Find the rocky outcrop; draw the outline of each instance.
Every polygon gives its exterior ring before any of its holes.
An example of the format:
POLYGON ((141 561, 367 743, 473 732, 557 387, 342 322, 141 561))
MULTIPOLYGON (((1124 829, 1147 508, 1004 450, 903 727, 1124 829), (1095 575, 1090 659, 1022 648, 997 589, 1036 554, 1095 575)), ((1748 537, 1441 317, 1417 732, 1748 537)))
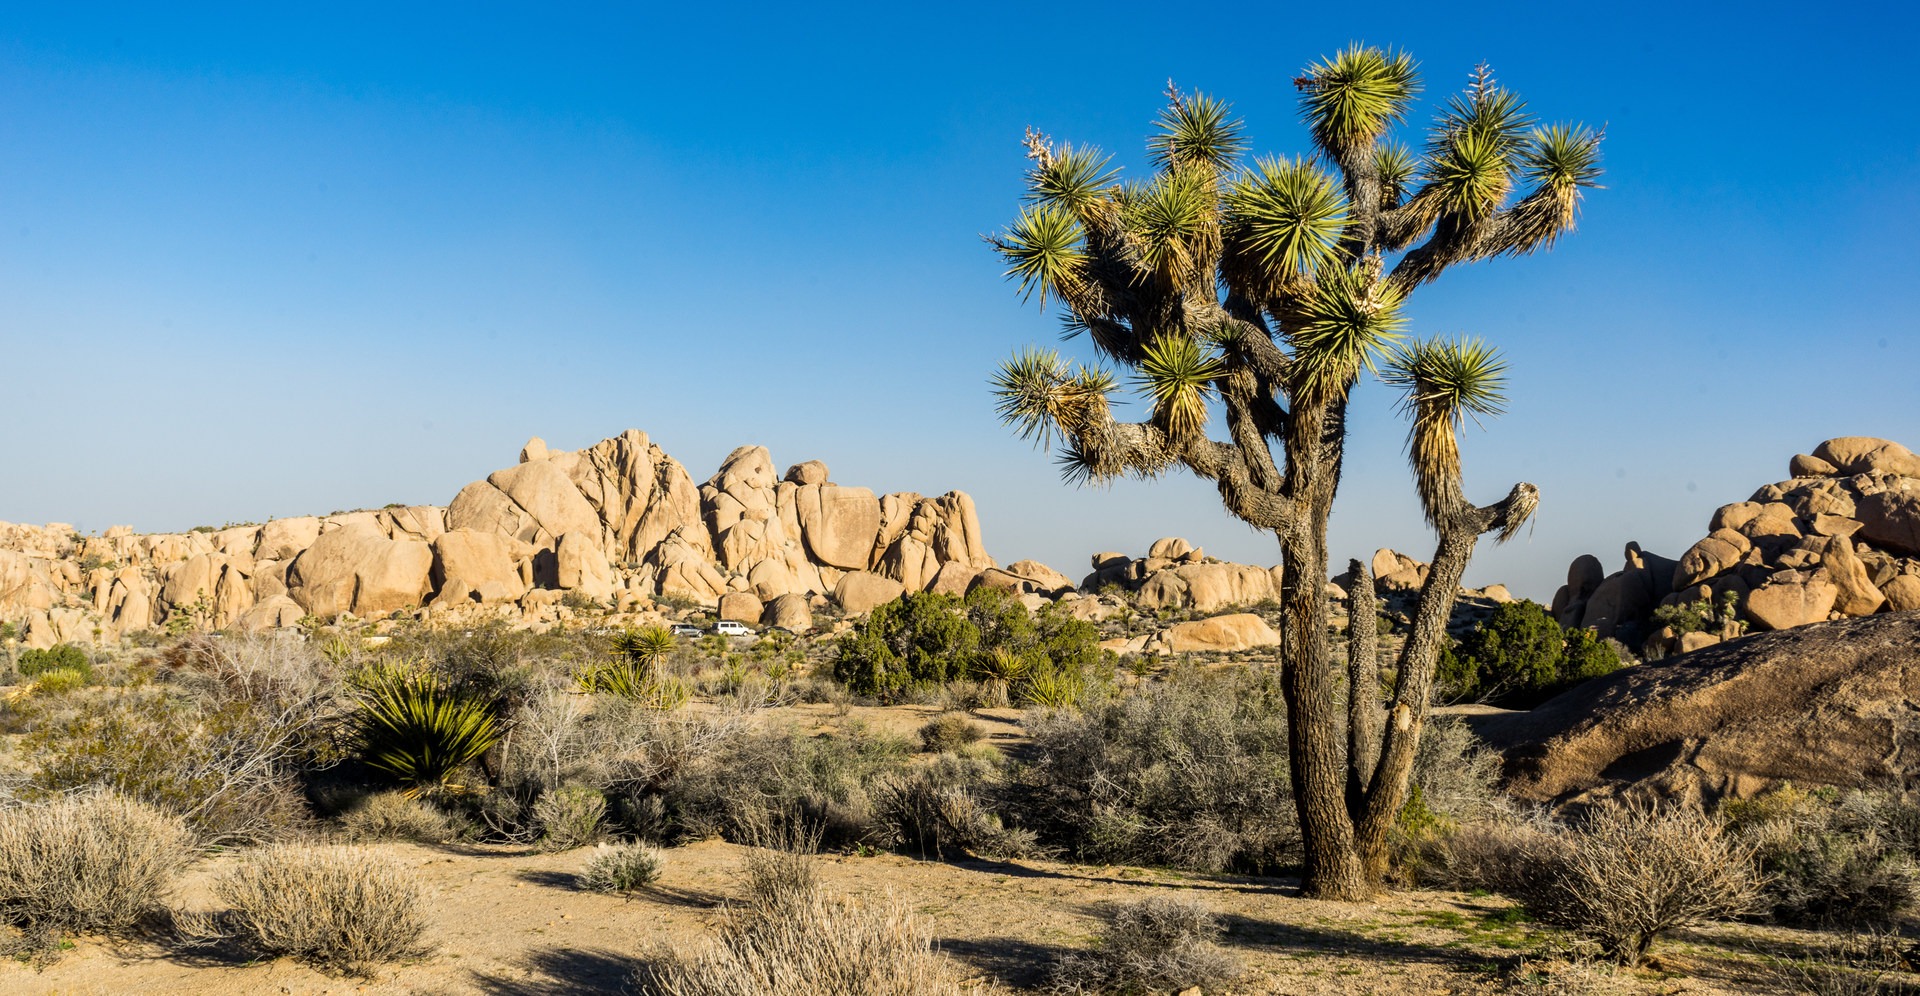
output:
POLYGON ((986 553, 973 500, 957 491, 934 497, 837 485, 819 460, 795 464, 780 476, 765 447, 742 446, 702 485, 638 429, 578 451, 557 450, 536 437, 521 448, 518 462, 462 487, 447 506, 400 506, 173 534, 138 535, 125 526, 84 538, 67 525, 28 526, 0 523, 0 620, 20 623, 35 643, 77 632, 110 640, 186 612, 196 627, 286 626, 304 616, 378 616, 411 609, 457 618, 504 613, 524 621, 557 619, 564 593, 574 593, 614 611, 637 611, 657 597, 686 599, 756 621, 764 615, 810 626, 813 601, 844 591, 843 607, 859 613, 907 591, 961 591, 994 562, 986 553))
POLYGON ((1758 630, 1788 629, 1818 622, 1917 608, 1912 592, 1920 592, 1920 458, 1899 443, 1868 437, 1842 437, 1826 441, 1789 461, 1790 479, 1761 487, 1748 500, 1721 506, 1711 517, 1708 534, 1670 563, 1630 545, 1623 569, 1596 582, 1597 560, 1587 555, 1575 561, 1553 607, 1563 625, 1587 627, 1634 644, 1677 651, 1680 634, 1660 629, 1651 617, 1662 606, 1700 602, 1731 603, 1739 624, 1758 630))
POLYGON ((1857 787, 1910 782, 1920 739, 1920 722, 1910 704, 1920 699, 1920 614, 1902 613, 1811 625, 1733 640, 1673 660, 1629 668, 1583 684, 1528 712, 1475 719, 1476 730, 1505 755, 1508 789, 1521 798, 1543 802, 1583 803, 1616 796, 1669 799, 1705 804, 1721 798, 1749 796, 1779 783, 1857 787))

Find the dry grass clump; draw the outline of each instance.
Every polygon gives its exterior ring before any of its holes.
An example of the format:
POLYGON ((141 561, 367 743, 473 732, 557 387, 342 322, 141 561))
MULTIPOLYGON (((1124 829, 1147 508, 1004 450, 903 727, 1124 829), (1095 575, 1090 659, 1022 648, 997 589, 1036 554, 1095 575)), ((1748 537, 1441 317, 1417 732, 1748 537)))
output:
POLYGON ((421 952, 426 919, 422 890, 398 863, 358 848, 334 846, 279 845, 249 852, 213 885, 216 896, 231 907, 224 924, 225 932, 256 952, 269 955, 290 955, 327 969, 362 972, 371 964, 399 959, 421 952))
POLYGON ((600 844, 588 859, 581 878, 583 887, 592 891, 612 893, 637 891, 657 881, 666 862, 660 849, 642 843, 600 844))
POLYGON ((453 832, 451 824, 445 815, 428 803, 398 790, 370 795, 341 816, 341 829, 347 839, 353 841, 404 840, 426 843, 445 841, 453 832))
POLYGON ((918 729, 918 735, 924 749, 931 753, 954 752, 985 739, 986 734, 983 728, 960 713, 948 712, 929 721, 918 729))
POLYGON ((944 755, 925 765, 879 780, 871 791, 875 842, 923 858, 956 858, 973 855, 1002 859, 1029 856, 1042 851, 1032 831, 1007 826, 993 808, 992 794, 1000 787, 998 767, 991 761, 944 755))
POLYGON ((957 996, 961 991, 951 967, 934 952, 929 934, 911 911, 894 901, 867 906, 827 893, 819 884, 812 856, 796 849, 760 849, 748 862, 748 901, 724 914, 716 939, 690 954, 673 953, 641 968, 634 979, 640 991, 649 996, 939 996, 957 996))
POLYGON ((1727 802, 1721 811, 1735 832, 1755 845, 1759 867, 1765 876, 1764 903, 1775 921, 1796 926, 1864 930, 1885 929, 1901 921, 1920 901, 1920 804, 1910 795, 1876 792, 1804 791, 1789 785, 1752 799, 1727 802))
POLYGON ((532 808, 533 815, 542 832, 539 843, 543 849, 555 851, 569 850, 599 841, 604 835, 603 824, 607 808, 604 796, 593 788, 577 785, 567 785, 541 795, 532 808))
POLYGON ((1158 896, 1136 902, 1116 905, 1109 909, 1107 926, 1092 951, 1067 955, 1054 967, 1048 989, 1059 994, 1102 993, 1163 993, 1204 986, 1210 988, 1240 975, 1240 965, 1211 942, 1223 932, 1214 915, 1196 900, 1158 896))
POLYGON ((1581 931, 1595 939, 1605 955, 1627 965, 1638 964, 1661 933, 1688 923, 1753 911, 1759 898, 1761 881, 1754 868, 1752 846, 1725 832, 1712 818, 1690 809, 1661 810, 1614 806, 1597 809, 1586 822, 1559 836, 1536 832, 1512 838, 1511 867, 1501 884, 1541 921, 1581 931))
POLYGON ((62 798, 45 804, 17 806, 0 811, 0 911, 31 935, 49 936, 64 933, 124 933, 148 915, 162 909, 174 879, 190 858, 191 835, 182 819, 144 803, 108 792, 62 798))

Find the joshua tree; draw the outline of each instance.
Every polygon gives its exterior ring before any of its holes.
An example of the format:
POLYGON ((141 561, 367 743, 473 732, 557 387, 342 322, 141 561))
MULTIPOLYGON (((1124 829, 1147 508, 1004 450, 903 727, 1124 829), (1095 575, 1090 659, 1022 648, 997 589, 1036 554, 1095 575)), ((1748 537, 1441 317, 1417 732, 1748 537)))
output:
POLYGON ((1292 776, 1304 841, 1307 894, 1356 900, 1377 893, 1385 873, 1388 832, 1404 804, 1439 646, 1461 576, 1479 537, 1490 532, 1508 540, 1533 513, 1538 491, 1522 482, 1497 503, 1477 507, 1464 497, 1456 435, 1466 417, 1499 414, 1505 364, 1479 340, 1416 340, 1403 335, 1402 302, 1453 264, 1544 249, 1573 227, 1582 192, 1599 178, 1599 135, 1577 125, 1536 126, 1524 103, 1481 67, 1438 114, 1419 153, 1388 139, 1420 89, 1414 61, 1404 53, 1355 46, 1307 68, 1295 83, 1317 152, 1310 157, 1245 159, 1242 129, 1225 102, 1168 88, 1168 105, 1147 145, 1155 171, 1147 181, 1119 182, 1103 154, 1027 132, 1029 202, 1006 231, 990 239, 1024 294, 1061 305, 1068 335, 1087 334, 1098 353, 1127 371, 1152 408, 1145 422, 1119 422, 1109 406, 1118 380, 1104 368, 1068 364, 1053 352, 1029 349, 1006 363, 993 380, 1001 416, 1024 436, 1061 445, 1065 477, 1083 483, 1185 470, 1214 482, 1229 513, 1277 537, 1282 555, 1282 662, 1291 730, 1292 776), (1374 657, 1372 579, 1356 569, 1346 693, 1329 644, 1326 529, 1341 473, 1349 393, 1364 372, 1401 390, 1413 479, 1438 543, 1382 722, 1374 657), (1223 440, 1206 431, 1214 413, 1223 414, 1223 440))

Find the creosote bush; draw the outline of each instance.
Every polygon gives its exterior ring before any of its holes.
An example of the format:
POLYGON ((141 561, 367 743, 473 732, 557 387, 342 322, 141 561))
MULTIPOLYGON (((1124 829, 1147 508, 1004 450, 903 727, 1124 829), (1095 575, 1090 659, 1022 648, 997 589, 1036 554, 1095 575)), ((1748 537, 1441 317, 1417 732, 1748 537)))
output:
POLYGON ((1196 900, 1157 896, 1140 901, 1116 905, 1106 910, 1107 926, 1092 951, 1065 956, 1054 968, 1048 989, 1059 994, 1100 993, 1130 994, 1165 993, 1196 987, 1210 988, 1239 976, 1239 963, 1212 943, 1222 932, 1215 916, 1196 900))
POLYGON ((20 654, 14 665, 16 671, 23 677, 33 677, 56 671, 75 671, 90 679, 92 675, 92 662, 87 653, 80 647, 63 643, 47 649, 27 649, 20 654))
POLYGON ((1754 846, 1764 882, 1762 902, 1773 919, 1792 926, 1853 929, 1887 929, 1920 903, 1920 852, 1920 807, 1911 796, 1821 789, 1806 791, 1787 785, 1754 799, 1729 802, 1722 808, 1732 830, 1754 846))
POLYGON ((0 912, 31 934, 123 933, 163 907, 174 880, 190 857, 191 834, 179 816, 111 792, 60 798, 47 803, 0 808, 0 912))
POLYGON ((247 852, 214 885, 214 894, 230 908, 223 927, 251 950, 267 955, 289 955, 329 970, 364 972, 372 965, 421 953, 427 916, 421 888, 399 863, 358 848, 339 846, 278 845, 247 852))
POLYGON ((390 791, 370 795, 341 815, 341 831, 347 839, 353 841, 404 840, 426 843, 445 841, 453 832, 450 822, 444 814, 429 803, 409 796, 403 792, 390 791))
POLYGON ((611 893, 637 891, 655 882, 662 872, 665 862, 664 854, 658 848, 642 843, 619 843, 598 845, 589 857, 581 877, 582 886, 591 891, 611 893))
POLYGON ((984 739, 986 733, 980 726, 961 714, 949 712, 930 720, 918 730, 918 735, 925 750, 935 753, 953 752, 984 739))

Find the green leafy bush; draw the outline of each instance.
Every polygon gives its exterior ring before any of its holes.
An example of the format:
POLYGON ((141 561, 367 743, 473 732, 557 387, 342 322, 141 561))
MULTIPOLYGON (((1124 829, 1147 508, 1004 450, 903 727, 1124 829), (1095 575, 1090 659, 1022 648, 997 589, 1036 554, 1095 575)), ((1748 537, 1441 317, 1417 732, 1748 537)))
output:
POLYGON ((1586 630, 1564 631, 1543 606, 1526 599, 1500 604, 1489 618, 1455 645, 1443 646, 1436 679, 1443 694, 1449 698, 1479 701, 1510 707, 1528 707, 1549 698, 1578 681, 1607 674, 1619 667, 1618 652, 1586 630))
POLYGON ((59 644, 49 649, 29 649, 22 652, 15 663, 15 669, 22 677, 33 677, 56 670, 77 671, 90 679, 92 675, 92 663, 87 653, 80 647, 69 644, 59 644))
POLYGON ((843 636, 836 649, 834 676, 856 694, 893 701, 910 692, 961 679, 981 678, 993 685, 998 696, 1049 705, 1065 705, 1077 700, 1096 671, 1111 667, 1112 655, 1100 649, 1098 627, 1071 616, 1062 607, 1050 606, 1035 616, 1006 591, 979 587, 960 601, 944 595, 915 593, 881 607, 853 631, 843 636))
POLYGON ((909 689, 961 678, 967 674, 980 643, 980 630, 958 611, 958 601, 950 596, 932 593, 911 593, 875 609, 863 623, 841 638, 835 655, 834 676, 856 693, 892 701, 909 689))

